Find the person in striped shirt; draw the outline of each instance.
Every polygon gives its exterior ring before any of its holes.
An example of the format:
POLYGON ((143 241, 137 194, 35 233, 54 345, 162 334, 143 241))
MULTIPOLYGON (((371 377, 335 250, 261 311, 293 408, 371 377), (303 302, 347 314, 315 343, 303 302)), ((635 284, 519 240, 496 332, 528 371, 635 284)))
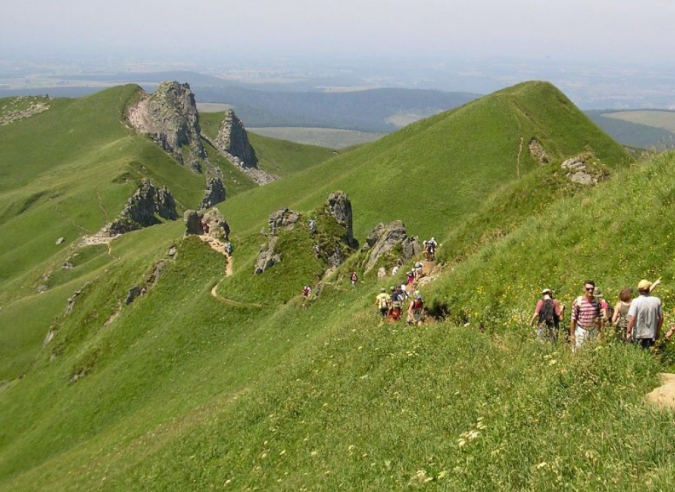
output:
POLYGON ((570 342, 575 350, 579 348, 588 340, 595 339, 602 330, 602 309, 598 298, 594 297, 595 282, 591 280, 584 281, 584 295, 577 298, 574 302, 572 306, 570 329, 570 342))

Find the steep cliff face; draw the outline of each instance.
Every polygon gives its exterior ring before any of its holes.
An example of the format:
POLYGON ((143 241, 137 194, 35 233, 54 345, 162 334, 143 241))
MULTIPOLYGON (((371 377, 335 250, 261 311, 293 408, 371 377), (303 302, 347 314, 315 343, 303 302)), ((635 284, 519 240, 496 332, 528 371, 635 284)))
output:
POLYGON ((243 168, 257 168, 258 160, 254 150, 251 146, 249 142, 247 133, 242 122, 231 109, 226 112, 218 133, 215 143, 218 149, 230 155, 239 161, 237 164, 243 168))
POLYGON ((141 186, 129 199, 126 206, 116 219, 105 227, 102 233, 107 236, 114 236, 160 223, 159 217, 169 220, 176 220, 178 217, 174 198, 166 187, 157 188, 148 180, 143 180, 141 186))
POLYGON ((128 111, 128 120, 139 132, 149 134, 155 142, 182 164, 197 172, 201 172, 206 155, 200 139, 201 133, 199 118, 194 96, 188 84, 181 84, 177 82, 162 82, 152 95, 147 95, 128 111))
POLYGON ((403 222, 399 220, 390 223, 386 225, 382 223, 378 224, 374 230, 370 233, 362 250, 368 251, 367 258, 364 269, 366 273, 373 269, 381 258, 385 258, 385 268, 388 268, 400 261, 404 262, 420 254, 421 248, 417 237, 409 237, 403 222))

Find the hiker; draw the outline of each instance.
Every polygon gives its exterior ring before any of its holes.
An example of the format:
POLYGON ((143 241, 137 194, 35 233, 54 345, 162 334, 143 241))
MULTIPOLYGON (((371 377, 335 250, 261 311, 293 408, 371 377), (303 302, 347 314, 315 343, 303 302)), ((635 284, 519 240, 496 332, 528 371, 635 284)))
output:
POLYGON ((428 261, 434 261, 435 257, 435 250, 437 246, 437 244, 434 237, 433 236, 430 240, 426 241, 423 242, 425 256, 428 261))
POLYGON ((546 340, 554 342, 558 340, 559 324, 563 317, 565 309, 560 307, 558 302, 553 296, 551 289, 546 288, 541 291, 542 299, 538 300, 531 320, 530 325, 534 326, 535 320, 537 320, 537 338, 540 340, 546 340))
POLYGON ((352 286, 356 287, 357 281, 358 283, 358 277, 356 272, 354 271, 352 271, 350 275, 350 279, 352 286))
POLYGON ((395 287, 391 287, 391 305, 389 313, 391 320, 395 322, 399 320, 401 316, 402 309, 402 303, 399 292, 395 287))
POLYGON ((626 335, 628 324, 628 316, 629 310, 633 296, 633 289, 630 287, 624 287, 619 294, 619 300, 615 306, 613 315, 610 322, 615 329, 615 334, 618 340, 622 341, 626 341, 626 335))
POLYGON ((376 297, 375 303, 379 310, 380 314, 382 318, 386 317, 389 310, 390 296, 386 292, 386 288, 381 288, 379 293, 376 297))
POLYGON ((639 296, 632 301, 628 312, 629 321, 626 331, 626 339, 632 341, 643 348, 649 348, 654 346, 655 342, 658 338, 663 321, 663 316, 661 300, 658 297, 649 295, 652 284, 649 280, 643 279, 638 283, 638 290, 639 296))
POLYGON ((614 309, 604 300, 603 295, 599 287, 596 286, 594 290, 593 295, 598 301, 600 304, 603 322, 607 324, 611 320, 613 316, 614 309))
POLYGON ((307 285, 305 285, 303 289, 303 296, 308 299, 311 293, 311 286, 307 285))
POLYGON ((225 249, 228 255, 232 255, 233 250, 233 246, 231 242, 228 241, 225 245, 225 249))
POLYGON ((423 311, 424 305, 421 294, 417 294, 414 300, 409 304, 408 311, 407 323, 410 324, 421 325, 423 320, 423 311))
POLYGON ((596 339, 603 329, 601 306, 599 300, 593 296, 595 288, 595 282, 591 280, 584 281, 584 295, 576 298, 572 306, 572 310, 570 328, 570 340, 573 350, 577 350, 588 340, 596 339))
POLYGON ((407 300, 410 296, 407 291, 406 286, 406 284, 401 284, 401 285, 398 289, 400 299, 403 301, 407 300))
POLYGON ((413 291, 413 287, 415 280, 415 272, 411 270, 406 273, 407 277, 408 287, 408 291, 409 293, 413 291))
POLYGON ((400 267, 398 266, 400 265, 395 265, 392 269, 391 274, 392 276, 396 276, 400 267))
POLYGON ((310 220, 308 225, 310 233, 314 234, 315 232, 316 234, 316 221, 313 219, 310 220))

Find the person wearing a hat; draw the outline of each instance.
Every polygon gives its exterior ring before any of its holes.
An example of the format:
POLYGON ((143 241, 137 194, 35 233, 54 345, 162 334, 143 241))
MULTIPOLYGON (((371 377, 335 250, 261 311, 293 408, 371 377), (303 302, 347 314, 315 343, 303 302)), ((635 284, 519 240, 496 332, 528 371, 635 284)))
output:
POLYGON ((423 312, 424 304, 422 300, 422 296, 418 293, 417 293, 414 300, 410 302, 408 309, 407 315, 407 324, 414 324, 418 325, 422 324, 423 318, 423 312))
POLYGON ((574 350, 578 349, 588 340, 592 340, 598 337, 603 328, 602 313, 602 308, 598 298, 594 297, 595 283, 592 279, 584 281, 584 295, 576 298, 572 306, 571 320, 570 325, 570 341, 574 350))
POLYGON ((386 292, 386 288, 381 288, 379 293, 376 297, 375 303, 379 310, 381 317, 386 317, 389 309, 390 300, 390 296, 386 292))
POLYGON ((559 323, 563 318, 565 309, 560 307, 558 301, 554 299, 551 289, 546 288, 542 290, 542 299, 538 300, 531 320, 530 325, 534 326, 535 320, 537 320, 537 338, 543 340, 556 341, 558 337, 559 323))
POLYGON ((650 295, 652 284, 649 280, 643 279, 638 283, 638 290, 639 296, 632 301, 628 314, 629 320, 626 332, 626 338, 630 340, 644 348, 649 348, 654 346, 655 342, 658 338, 661 327, 663 323, 663 314, 661 301, 658 297, 650 295))

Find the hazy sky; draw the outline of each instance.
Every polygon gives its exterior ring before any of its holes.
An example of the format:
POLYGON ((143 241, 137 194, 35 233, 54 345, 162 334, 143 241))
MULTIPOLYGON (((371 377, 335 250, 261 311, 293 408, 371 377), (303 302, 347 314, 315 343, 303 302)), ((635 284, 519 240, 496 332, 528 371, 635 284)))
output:
POLYGON ((336 56, 426 55, 430 57, 482 57, 503 56, 529 58, 545 57, 556 60, 672 61, 675 50, 675 2, 670 0, 288 0, 26 0, 4 0, 0 20, 0 54, 18 52, 37 55, 57 52, 61 54, 98 53, 104 55, 142 48, 145 53, 177 54, 202 53, 226 57, 231 53, 283 56, 311 55, 336 56))

